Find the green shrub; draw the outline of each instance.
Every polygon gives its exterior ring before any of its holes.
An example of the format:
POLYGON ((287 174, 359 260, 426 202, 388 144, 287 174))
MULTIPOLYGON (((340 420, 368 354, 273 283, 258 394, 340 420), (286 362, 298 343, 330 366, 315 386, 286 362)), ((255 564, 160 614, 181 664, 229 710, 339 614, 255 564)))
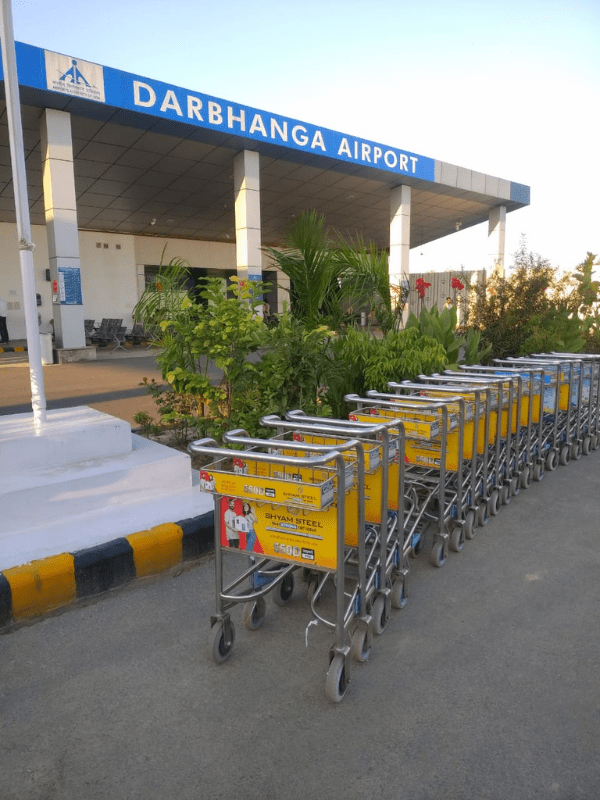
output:
POLYGON ((345 334, 338 337, 331 345, 331 360, 327 378, 326 402, 335 417, 346 417, 349 409, 343 398, 345 394, 355 393, 363 397, 369 389, 386 391, 388 382, 416 378, 419 374, 441 371, 447 363, 444 347, 430 337, 421 335, 416 328, 388 332, 380 339, 367 332, 349 328, 345 334))
POLYGON ((408 329, 416 329, 424 336, 428 336, 441 344, 445 351, 447 366, 452 368, 459 363, 472 364, 478 364, 489 355, 492 347, 482 345, 480 332, 470 327, 464 335, 457 333, 457 310, 455 306, 445 308, 440 312, 435 304, 431 309, 423 307, 418 317, 414 313, 410 314, 406 327, 408 329))

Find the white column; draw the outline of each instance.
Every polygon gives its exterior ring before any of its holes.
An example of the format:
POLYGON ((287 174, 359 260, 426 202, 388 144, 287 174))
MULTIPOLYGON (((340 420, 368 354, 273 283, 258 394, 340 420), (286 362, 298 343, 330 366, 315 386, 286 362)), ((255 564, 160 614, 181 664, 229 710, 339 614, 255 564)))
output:
POLYGON ((261 227, 260 206, 260 174, 259 153, 245 150, 237 154, 234 159, 235 226, 236 238, 236 253, 237 273, 240 279, 262 281, 261 227))
POLYGON ((504 275, 505 247, 506 207, 501 205, 494 208, 489 212, 488 237, 488 267, 490 271, 496 268, 504 275))
POLYGON ((45 215, 51 280, 57 282, 58 294, 53 293, 53 312, 56 344, 58 348, 84 348, 86 344, 84 326, 84 308, 82 304, 73 304, 72 300, 81 292, 80 263, 70 113, 46 108, 41 117, 41 143, 45 215))
MULTIPOLYGON (((389 265, 389 278, 391 287, 399 287, 404 276, 408 280, 410 265, 409 253, 410 249, 411 190, 410 186, 402 185, 391 189, 390 194, 390 242, 389 265)), ((405 308, 404 318, 408 318, 408 302, 405 308)))

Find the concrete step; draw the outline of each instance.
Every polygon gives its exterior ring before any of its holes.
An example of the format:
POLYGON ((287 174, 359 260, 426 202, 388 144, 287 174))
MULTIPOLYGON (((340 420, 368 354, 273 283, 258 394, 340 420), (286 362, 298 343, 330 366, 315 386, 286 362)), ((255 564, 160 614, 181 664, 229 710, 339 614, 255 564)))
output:
POLYGON ((51 520, 30 527, 25 530, 0 533, 0 571, 36 560, 63 553, 73 553, 166 523, 178 522, 200 516, 213 510, 213 496, 198 490, 198 485, 142 502, 131 496, 129 501, 120 503, 118 507, 109 507, 73 514, 66 518, 51 520))
POLYGON ((131 429, 129 423, 86 406, 65 409, 51 410, 46 411, 47 422, 38 432, 34 429, 32 413, 13 414, 0 417, 0 482, 7 475, 35 470, 50 464, 55 468, 83 461, 121 456, 131 451, 131 429))
POLYGON ((112 509, 118 511, 123 507, 152 502, 160 504, 161 499, 192 489, 192 472, 189 455, 129 433, 130 452, 114 457, 89 459, 70 464, 0 473, 0 502, 2 509, 2 534, 11 534, 32 529, 37 529, 61 520, 66 524, 71 518, 112 509))

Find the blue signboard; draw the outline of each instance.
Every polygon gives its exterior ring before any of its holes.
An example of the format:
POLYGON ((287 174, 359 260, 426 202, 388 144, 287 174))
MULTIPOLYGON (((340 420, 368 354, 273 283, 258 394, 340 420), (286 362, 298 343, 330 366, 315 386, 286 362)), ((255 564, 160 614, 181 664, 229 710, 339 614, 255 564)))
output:
POLYGON ((405 150, 345 134, 304 122, 153 80, 20 43, 16 43, 19 80, 21 84, 44 91, 55 92, 121 109, 125 109, 198 127, 222 132, 255 142, 265 143, 328 157, 336 160, 434 182, 435 160, 405 150))
POLYGON ((80 268, 74 267, 64 267, 58 266, 58 285, 60 301, 61 305, 82 305, 81 277, 80 268))

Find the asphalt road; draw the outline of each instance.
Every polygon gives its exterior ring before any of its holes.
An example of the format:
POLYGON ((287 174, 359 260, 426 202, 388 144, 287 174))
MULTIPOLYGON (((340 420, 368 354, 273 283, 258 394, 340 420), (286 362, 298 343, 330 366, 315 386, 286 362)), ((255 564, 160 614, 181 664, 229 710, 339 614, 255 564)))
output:
MULTIPOLYGON (((145 377, 163 383, 161 372, 157 367, 154 356, 146 354, 146 349, 129 351, 118 351, 112 355, 99 351, 98 360, 44 366, 43 370, 47 408, 52 409, 86 405, 129 422, 136 428, 133 418, 137 411, 144 411, 152 416, 156 416, 156 406, 147 389, 139 385, 145 377)), ((26 353, 18 354, 0 354, 0 414, 31 413, 31 387, 26 353)), ((216 382, 222 373, 211 366, 210 375, 216 382)))
MULTIPOLYGON (((153 378, 162 383, 162 377, 152 356, 146 356, 81 362, 43 367, 45 390, 48 409, 62 408, 86 405, 133 423, 133 415, 139 410, 155 415, 156 407, 147 390, 139 385, 144 377, 153 378)), ((28 364, 24 362, 3 366, 0 360, 0 414, 11 414, 31 412, 31 391, 28 364)))
POLYGON ((285 609, 270 603, 263 628, 253 633, 243 627, 239 608, 234 610, 237 635, 232 657, 219 668, 206 658, 206 639, 215 595, 211 559, 181 573, 134 586, 0 638, 0 797, 4 800, 74 800, 257 799, 320 800, 391 798, 402 800, 597 800, 600 794, 600 548, 598 514, 600 450, 551 474, 521 494, 440 569, 430 566, 425 554, 411 563, 409 605, 393 614, 383 634, 375 641, 369 663, 354 667, 347 696, 339 706, 327 704, 324 691, 330 633, 319 626, 307 629, 309 617, 301 583, 285 609))

